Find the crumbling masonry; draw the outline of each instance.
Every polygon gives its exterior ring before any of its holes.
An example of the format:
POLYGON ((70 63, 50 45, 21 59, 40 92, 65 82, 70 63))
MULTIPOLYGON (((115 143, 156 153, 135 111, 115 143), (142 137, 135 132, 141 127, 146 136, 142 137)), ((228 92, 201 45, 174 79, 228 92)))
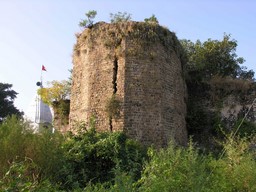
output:
POLYGON ((78 36, 76 45, 74 46, 73 65, 73 81, 71 97, 70 124, 70 129, 74 131, 76 122, 84 122, 88 124, 92 116, 96 121, 96 130, 101 131, 123 131, 129 136, 147 145, 166 146, 172 138, 179 144, 184 145, 187 143, 187 134, 185 121, 186 111, 185 96, 186 98, 186 89, 183 77, 182 62, 182 49, 174 33, 163 27, 152 23, 136 22, 129 22, 109 24, 102 22, 96 24, 91 28, 86 29, 78 36))

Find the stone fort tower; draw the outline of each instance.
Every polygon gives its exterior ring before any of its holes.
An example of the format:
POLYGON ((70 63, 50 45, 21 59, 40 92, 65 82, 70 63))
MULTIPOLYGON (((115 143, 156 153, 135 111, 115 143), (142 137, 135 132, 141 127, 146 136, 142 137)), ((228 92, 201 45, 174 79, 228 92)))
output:
POLYGON ((169 140, 173 139, 179 144, 185 145, 187 141, 187 134, 185 121, 186 111, 185 96, 186 98, 186 91, 182 68, 182 49, 174 33, 163 27, 152 23, 138 22, 128 22, 108 24, 109 23, 100 22, 85 30, 77 37, 77 42, 74 47, 73 64, 73 82, 71 96, 70 125, 71 129, 75 129, 76 122, 82 122, 89 123, 91 116, 95 117, 96 126, 96 130, 101 131, 115 131, 120 130, 124 131, 127 135, 140 141, 146 145, 166 146, 169 140))

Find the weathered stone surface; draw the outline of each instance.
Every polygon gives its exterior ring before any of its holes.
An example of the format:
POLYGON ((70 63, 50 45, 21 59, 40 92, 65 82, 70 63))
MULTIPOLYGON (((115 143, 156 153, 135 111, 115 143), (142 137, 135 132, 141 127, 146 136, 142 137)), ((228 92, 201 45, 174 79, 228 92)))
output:
POLYGON ((255 94, 254 92, 252 93, 246 93, 242 94, 243 99, 240 95, 233 95, 231 94, 224 99, 223 100, 223 105, 220 111, 221 117, 221 121, 225 124, 225 128, 229 129, 230 130, 234 130, 238 127, 235 127, 236 122, 240 119, 240 120, 244 118, 248 121, 251 122, 256 122, 256 109, 255 102, 256 102, 255 98, 255 94))
POLYGON ((179 144, 183 145, 187 143, 187 134, 185 121, 186 111, 185 96, 186 98, 185 83, 183 77, 182 64, 180 60, 180 46, 175 35, 167 29, 157 25, 138 22, 116 23, 118 24, 97 23, 91 29, 87 29, 78 37, 77 42, 74 48, 73 63, 73 81, 71 97, 70 124, 71 129, 75 131, 74 123, 83 121, 87 124, 93 115, 96 119, 96 130, 103 131, 109 130, 113 131, 122 130, 128 135, 140 141, 146 145, 166 146, 170 139, 174 139, 179 144), (106 107, 114 94, 119 103, 118 108, 119 115, 115 117, 107 112, 106 107))

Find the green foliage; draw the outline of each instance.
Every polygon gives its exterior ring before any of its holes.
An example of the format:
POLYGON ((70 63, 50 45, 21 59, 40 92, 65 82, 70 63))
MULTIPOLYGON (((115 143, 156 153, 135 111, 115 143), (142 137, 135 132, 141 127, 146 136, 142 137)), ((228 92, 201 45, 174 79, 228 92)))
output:
POLYGON ((199 135, 206 133, 211 140, 217 131, 215 125, 224 123, 220 118, 215 118, 220 116, 220 111, 223 105, 223 101, 230 95, 236 95, 236 97, 246 98, 246 97, 254 88, 254 81, 253 77, 254 73, 252 70, 246 72, 246 68, 240 66, 244 61, 243 57, 238 57, 236 53, 237 41, 231 38, 231 36, 225 34, 222 40, 215 40, 209 39, 204 42, 197 41, 194 43, 188 40, 182 40, 181 43, 187 55, 187 62, 184 68, 186 73, 185 78, 188 90, 188 104, 187 123, 189 129, 189 133, 201 137, 205 137, 205 135, 199 135))
POLYGON ((79 24, 80 27, 89 28, 93 26, 93 22, 94 22, 93 20, 97 14, 97 11, 93 10, 88 11, 86 14, 85 14, 87 18, 87 19, 82 20, 79 24))
POLYGON ((59 189, 58 191, 58 186, 53 184, 48 180, 47 179, 42 181, 40 179, 40 168, 31 160, 33 159, 25 158, 25 160, 17 162, 16 161, 12 162, 9 168, 9 169, 2 178, 0 176, 0 191, 8 191, 34 192, 51 192, 60 191, 59 189))
POLYGON ((98 183, 95 184, 89 183, 84 190, 86 191, 95 192, 133 192, 137 191, 136 183, 134 183, 134 181, 130 175, 126 173, 122 172, 118 169, 114 171, 115 175, 115 177, 112 183, 106 183, 102 184, 98 183))
POLYGON ((142 147, 137 143, 129 139, 122 133, 118 132, 112 133, 106 132, 102 133, 98 133, 92 128, 84 132, 80 132, 76 135, 72 135, 67 141, 64 147, 66 152, 67 163, 62 171, 63 175, 60 177, 64 179, 62 182, 64 187, 71 189, 78 188, 82 188, 86 186, 88 182, 95 183, 99 182, 102 183, 111 181, 114 177, 114 170, 118 168, 122 171, 130 173, 134 179, 138 179, 140 175, 142 168, 143 156, 144 158, 142 147))
POLYGON ((0 190, 3 191, 34 191, 37 185, 39 175, 40 171, 36 165, 35 165, 31 159, 26 158, 24 161, 18 162, 12 162, 9 169, 1 180, 0 190))
POLYGON ((131 19, 131 14, 130 14, 126 12, 119 12, 115 14, 111 13, 110 14, 110 18, 111 18, 110 22, 113 23, 126 22, 131 21, 132 17, 131 19))
POLYGON ((146 165, 141 178, 139 182, 140 186, 139 191, 188 191, 201 192, 209 191, 213 192, 224 191, 255 191, 256 189, 255 184, 256 180, 255 176, 256 172, 254 171, 256 167, 255 152, 249 152, 249 141, 245 139, 232 139, 232 137, 228 137, 226 141, 223 145, 224 150, 218 159, 214 158, 210 155, 206 155, 200 154, 196 148, 191 144, 186 149, 178 148, 171 144, 167 149, 163 149, 159 151, 153 150, 149 150, 149 154, 151 159, 146 165))
POLYGON ((55 122, 55 126, 61 129, 60 126, 69 124, 68 123, 69 119, 70 106, 70 102, 69 98, 71 93, 71 79, 68 80, 48 82, 48 88, 41 88, 38 90, 38 94, 39 94, 43 102, 53 107, 54 111, 55 119, 54 117, 55 122))
POLYGON ((61 125, 67 125, 69 121, 70 105, 70 100, 62 100, 58 101, 53 102, 53 104, 52 104, 54 111, 55 119, 60 118, 61 125))
MULTIPOLYGON (((249 140, 245 136, 244 138, 234 137, 231 133, 231 137, 229 135, 223 143, 223 152, 218 160, 212 163, 213 167, 212 175, 213 181, 215 181, 214 185, 220 189, 220 191, 256 191, 256 185, 255 187, 256 177, 256 172, 254 171, 256 167, 255 154, 255 149, 250 151, 250 146, 253 140, 249 140)), ((252 145, 255 145, 254 141, 252 145)))
POLYGON ((72 84, 72 81, 73 69, 71 69, 69 70, 70 74, 70 75, 68 79, 67 83, 71 88, 72 84))
POLYGON ((154 13, 151 17, 147 18, 144 19, 145 22, 155 24, 159 24, 158 20, 155 16, 154 13))
POLYGON ((75 135, 66 136, 65 143, 62 136, 48 133, 33 134, 28 125, 14 117, 6 119, 0 126, 0 191, 33 191, 37 192, 74 191, 96 191, 100 192, 107 191, 111 192, 128 191, 184 191, 201 192, 236 191, 256 191, 256 162, 255 137, 251 137, 235 138, 234 135, 226 135, 226 139, 222 144, 222 152, 218 155, 214 157, 210 154, 201 153, 191 141, 187 148, 182 148, 170 143, 169 147, 165 149, 148 149, 148 158, 142 147, 136 142, 127 138, 124 134, 119 132, 111 133, 97 133, 93 127, 93 119, 90 130, 83 129, 75 135))
POLYGON ((108 101, 106 105, 105 110, 110 118, 118 119, 120 117, 121 101, 119 97, 114 94, 108 101))
POLYGON ((46 131, 39 134, 34 134, 32 129, 30 128, 28 124, 17 118, 13 116, 5 120, 0 126, 0 176, 4 174, 8 169, 10 165, 14 162, 18 163, 22 161, 26 158, 32 159, 35 164, 37 165, 40 170, 40 177, 47 177, 52 178, 57 177, 56 174, 60 168, 63 158, 63 152, 60 146, 63 140, 63 137, 57 133, 53 134, 46 131))
MULTIPOLYGON (((219 76, 224 77, 228 76, 234 78, 238 78, 242 73, 245 77, 246 71, 238 65, 243 64, 244 60, 242 57, 238 57, 236 53, 237 41, 233 39, 231 40, 229 35, 225 35, 221 41, 217 40, 213 40, 209 39, 203 43, 198 40, 194 43, 188 40, 182 40, 181 42, 183 46, 186 51, 188 58, 188 62, 186 67, 187 73, 196 73, 197 80, 207 80, 214 76, 219 76)), ((196 77, 191 76, 192 79, 196 77)), ((251 71, 248 72, 251 73, 251 71)))
POLYGON ((171 143, 167 149, 162 149, 158 151, 151 149, 149 150, 149 154, 151 158, 150 162, 146 165, 142 175, 140 191, 200 191, 205 180, 209 174, 207 165, 208 159, 201 155, 199 155, 197 150, 196 150, 191 143, 188 149, 177 148, 171 143))
POLYGON ((14 105, 14 100, 16 97, 18 93, 11 89, 12 88, 12 84, 0 83, 0 122, 5 118, 8 116, 12 115, 16 114, 15 115, 21 116, 24 114, 18 110, 14 105))
POLYGON ((38 90, 38 94, 40 95, 43 102, 51 106, 52 106, 53 102, 58 102, 62 100, 68 99, 70 95, 71 91, 71 86, 70 81, 62 80, 64 81, 55 81, 55 80, 51 82, 48 82, 48 88, 41 88, 38 90))

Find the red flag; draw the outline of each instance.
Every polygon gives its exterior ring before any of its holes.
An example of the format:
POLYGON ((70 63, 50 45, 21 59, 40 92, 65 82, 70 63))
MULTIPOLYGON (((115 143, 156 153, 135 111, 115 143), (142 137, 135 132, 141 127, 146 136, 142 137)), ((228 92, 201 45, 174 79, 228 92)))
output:
POLYGON ((47 71, 44 65, 42 65, 42 71, 47 71))

